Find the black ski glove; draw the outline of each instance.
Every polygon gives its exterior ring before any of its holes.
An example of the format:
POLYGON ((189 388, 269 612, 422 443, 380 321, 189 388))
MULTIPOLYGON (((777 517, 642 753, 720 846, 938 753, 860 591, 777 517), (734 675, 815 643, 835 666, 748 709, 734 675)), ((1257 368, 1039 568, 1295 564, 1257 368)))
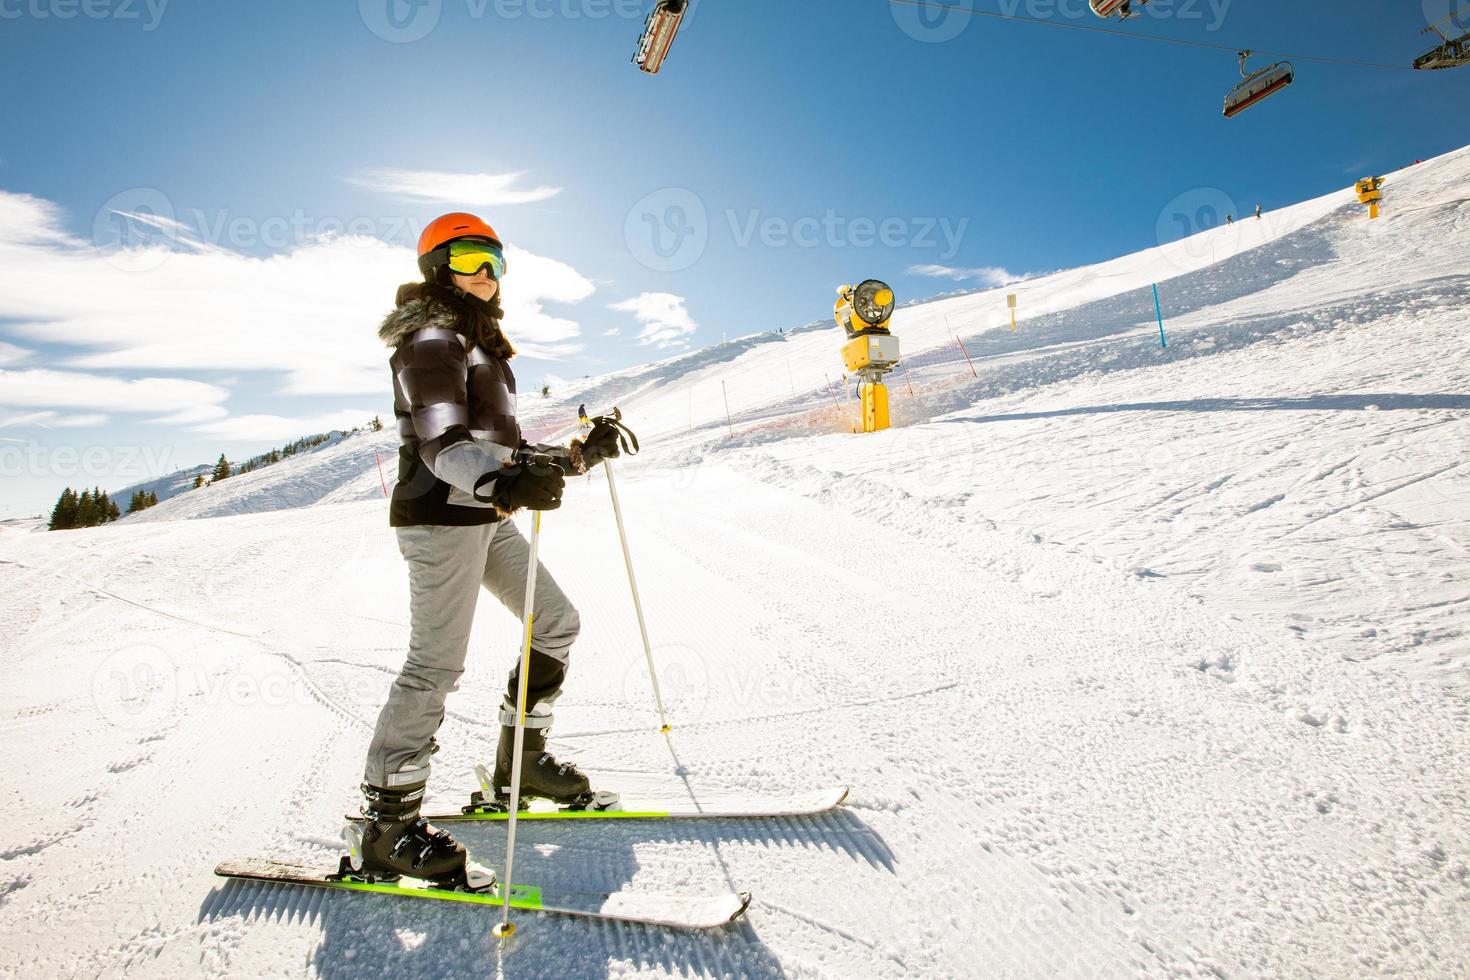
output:
MULTIPOLYGON (((552 463, 527 462, 522 464, 503 468, 493 476, 494 486, 489 499, 501 512, 507 515, 524 508, 539 511, 555 510, 560 507, 565 484, 564 473, 560 467, 552 463)), ((487 474, 486 481, 492 478, 487 474)))
POLYGON ((621 422, 621 413, 615 408, 613 416, 601 416, 593 420, 593 427, 585 438, 572 440, 569 452, 577 472, 584 473, 605 460, 619 457, 624 452, 636 454, 639 448, 637 439, 631 430, 621 422))
POLYGON ((614 425, 600 418, 582 442, 581 453, 585 469, 590 469, 607 459, 620 457, 619 440, 619 431, 614 425))

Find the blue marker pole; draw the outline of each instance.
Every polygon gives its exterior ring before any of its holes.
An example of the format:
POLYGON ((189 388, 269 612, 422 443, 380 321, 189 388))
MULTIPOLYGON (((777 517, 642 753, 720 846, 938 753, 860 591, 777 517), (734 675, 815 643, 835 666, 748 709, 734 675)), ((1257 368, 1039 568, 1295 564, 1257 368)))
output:
POLYGON ((1154 298, 1159 327, 1161 347, 1166 348, 1167 344, 1165 336, 1159 299, 1157 284, 1153 284, 1153 298, 1154 298))

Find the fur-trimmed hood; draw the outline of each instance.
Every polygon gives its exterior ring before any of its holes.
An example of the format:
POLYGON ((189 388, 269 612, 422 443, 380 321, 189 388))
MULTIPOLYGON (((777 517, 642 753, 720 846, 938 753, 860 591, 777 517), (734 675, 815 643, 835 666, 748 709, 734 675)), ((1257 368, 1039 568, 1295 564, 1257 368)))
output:
POLYGON ((491 356, 509 360, 516 352, 499 327, 499 304, 494 302, 483 304, 458 292, 432 283, 414 282, 399 286, 395 309, 386 316, 379 327, 378 336, 387 346, 396 348, 413 333, 431 327, 451 330, 464 336, 468 345, 477 344, 491 356))

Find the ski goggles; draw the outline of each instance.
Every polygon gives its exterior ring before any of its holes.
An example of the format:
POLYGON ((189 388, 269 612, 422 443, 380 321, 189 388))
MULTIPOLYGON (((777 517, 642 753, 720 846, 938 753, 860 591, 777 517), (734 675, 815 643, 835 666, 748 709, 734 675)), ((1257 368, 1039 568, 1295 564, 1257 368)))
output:
POLYGON ((499 245, 480 241, 463 240, 449 243, 447 247, 447 265, 452 272, 460 275, 471 276, 478 274, 480 270, 488 267, 490 277, 498 281, 504 274, 506 265, 502 249, 499 245))

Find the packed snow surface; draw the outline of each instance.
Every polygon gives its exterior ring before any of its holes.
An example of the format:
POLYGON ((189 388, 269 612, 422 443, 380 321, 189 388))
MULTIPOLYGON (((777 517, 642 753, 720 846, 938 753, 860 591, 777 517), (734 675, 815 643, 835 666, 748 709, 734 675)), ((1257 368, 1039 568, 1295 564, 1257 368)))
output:
MULTIPOLYGON (((252 855, 332 865, 376 712, 407 648, 407 578, 385 515, 393 435, 365 433, 164 503, 105 529, 45 534, 0 527, 0 711, 10 747, 0 808, 0 972, 22 976, 958 976, 1462 976, 1470 972, 1470 533, 1470 152, 1461 151, 1389 176, 1383 219, 1371 223, 1348 191, 1103 264, 903 309, 893 320, 908 366, 891 378, 896 428, 859 436, 832 326, 764 333, 522 401, 532 438, 564 438, 572 406, 620 407, 646 448, 615 471, 673 735, 661 738, 603 474, 572 482, 564 508, 544 518, 542 559, 582 611, 583 632, 552 743, 608 787, 716 798, 850 784, 848 805, 818 819, 522 824, 516 878, 565 888, 755 893, 745 921, 710 935, 532 917, 500 953, 484 910, 217 880, 218 860, 252 855), (1004 294, 1019 293, 1021 326, 1012 334, 1004 294), (1157 282, 1168 344, 1153 317, 1157 282)), ((486 596, 460 691, 450 700, 430 795, 449 806, 475 788, 470 766, 494 753, 497 705, 519 626, 486 596)), ((504 828, 475 824, 456 833, 487 864, 503 861, 504 828)))

